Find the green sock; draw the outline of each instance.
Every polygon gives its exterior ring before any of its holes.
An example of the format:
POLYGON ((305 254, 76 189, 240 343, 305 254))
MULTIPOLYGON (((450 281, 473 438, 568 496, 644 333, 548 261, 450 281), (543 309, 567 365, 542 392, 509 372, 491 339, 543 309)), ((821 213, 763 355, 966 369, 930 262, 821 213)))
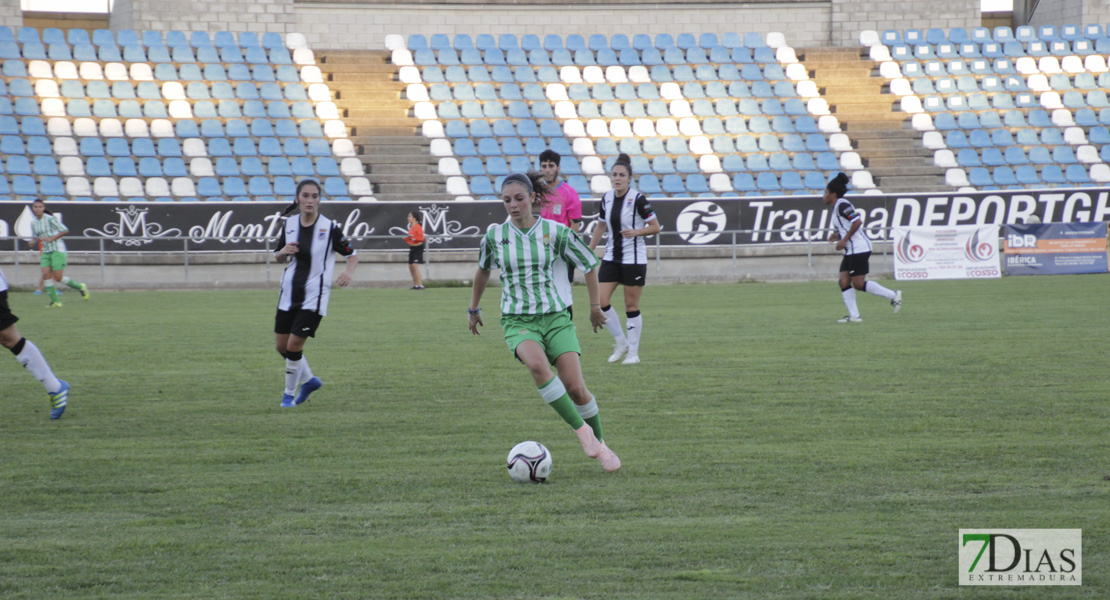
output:
POLYGON ((82 285, 82 284, 74 280, 67 276, 65 276, 62 280, 64 284, 73 289, 80 290, 82 285))
POLYGON ((584 419, 585 423, 589 425, 594 432, 595 436, 599 441, 603 441, 602 429, 600 415, 598 414, 584 419))
POLYGON ((557 377, 553 377, 551 380, 539 387, 539 393, 544 399, 563 419, 569 425, 574 429, 582 428, 584 421, 580 416, 575 405, 567 393, 564 385, 557 377))
POLYGON ((49 296, 54 303, 59 303, 58 295, 54 285, 44 286, 49 296))

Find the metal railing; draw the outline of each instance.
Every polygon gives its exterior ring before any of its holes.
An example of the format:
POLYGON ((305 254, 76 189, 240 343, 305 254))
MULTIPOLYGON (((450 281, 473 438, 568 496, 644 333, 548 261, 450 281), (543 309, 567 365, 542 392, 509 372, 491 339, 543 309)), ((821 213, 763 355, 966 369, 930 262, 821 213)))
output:
MULTIPOLYGON (((657 273, 661 272, 665 251, 674 251, 672 257, 705 249, 727 247, 731 248, 731 263, 734 270, 738 267, 742 248, 790 247, 804 244, 807 267, 814 267, 815 247, 831 248, 826 236, 833 230, 826 228, 786 229, 737 229, 712 232, 700 231, 663 231, 651 237, 652 260, 657 273), (800 239, 781 242, 781 234, 787 234, 800 239), (689 239, 702 239, 713 236, 707 243, 690 242, 689 239), (664 244, 664 238, 675 240, 674 244, 664 244), (729 240, 726 244, 719 243, 722 238, 729 240), (759 241, 776 238, 780 241, 759 241)), ((158 242, 180 242, 181 250, 155 250, 139 251, 111 248, 108 244, 149 241, 149 238, 124 236, 109 238, 90 238, 74 236, 68 238, 69 254, 81 256, 96 255, 102 281, 105 280, 109 256, 152 256, 181 255, 184 281, 190 282, 191 256, 225 254, 264 255, 266 281, 272 281, 272 268, 275 264, 272 245, 276 240, 266 238, 173 236, 159 237, 158 242), (206 242, 236 243, 246 239, 263 244, 263 249, 246 249, 197 247, 206 242), (79 250, 72 248, 96 241, 96 250, 79 250)), ((449 236, 428 236, 475 240, 474 248, 434 248, 432 244, 426 246, 424 271, 427 275, 438 253, 475 251, 484 234, 453 234, 449 236)), ((37 254, 22 237, 0 237, 0 248, 10 243, 14 267, 13 277, 18 277, 21 264, 34 261, 21 261, 21 256, 37 254)), ((866 229, 868 235, 879 234, 878 238, 872 237, 872 242, 885 260, 888 253, 890 227, 866 229)), ((385 240, 396 242, 400 239, 395 235, 368 235, 348 238, 356 245, 365 240, 385 240)), ((398 254, 408 251, 403 249, 370 249, 362 252, 398 254)), ((137 266, 155 264, 139 259, 129 263, 137 266)), ((833 251, 820 254, 836 254, 833 251)))

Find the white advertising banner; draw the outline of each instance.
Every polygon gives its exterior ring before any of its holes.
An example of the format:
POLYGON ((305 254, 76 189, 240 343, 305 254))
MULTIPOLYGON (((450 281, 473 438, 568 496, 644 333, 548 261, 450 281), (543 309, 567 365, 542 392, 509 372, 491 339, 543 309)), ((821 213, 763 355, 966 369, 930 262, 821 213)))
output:
POLYGON ((998 225, 964 225, 947 227, 893 227, 894 257, 894 271, 896 280, 931 279, 997 278, 1001 276, 1000 259, 998 243, 1000 229, 998 225))

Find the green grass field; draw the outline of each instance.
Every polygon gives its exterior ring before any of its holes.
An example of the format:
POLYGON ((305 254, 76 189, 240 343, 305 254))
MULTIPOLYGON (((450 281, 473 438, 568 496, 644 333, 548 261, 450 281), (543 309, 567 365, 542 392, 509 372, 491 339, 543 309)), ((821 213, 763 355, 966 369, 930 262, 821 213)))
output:
POLYGON ((73 391, 65 418, 52 423, 44 390, 10 357, 0 362, 0 597, 33 598, 735 599, 1106 598, 1110 581, 1110 416, 1105 275, 903 284, 905 307, 896 317, 878 297, 860 295, 864 324, 836 324, 844 309, 834 282, 647 287, 642 304, 646 327, 639 366, 606 365, 611 337, 589 331, 584 313, 577 316, 586 379, 602 409, 607 440, 625 465, 614 475, 583 455, 572 432, 538 396, 525 369, 509 356, 496 323, 497 289, 487 293, 484 335, 474 338, 465 327, 469 289, 336 290, 328 316, 304 355, 327 385, 301 408, 279 409, 284 367, 273 347, 272 322, 276 291, 97 293, 88 304, 68 293, 62 310, 46 310, 44 298, 13 292, 9 298, 23 335, 36 342, 73 391), (1082 528, 1084 586, 1068 588, 962 588, 957 585, 958 534, 960 528, 1082 528), (551 449, 555 467, 546 485, 514 484, 504 470, 509 447, 530 438, 551 449))

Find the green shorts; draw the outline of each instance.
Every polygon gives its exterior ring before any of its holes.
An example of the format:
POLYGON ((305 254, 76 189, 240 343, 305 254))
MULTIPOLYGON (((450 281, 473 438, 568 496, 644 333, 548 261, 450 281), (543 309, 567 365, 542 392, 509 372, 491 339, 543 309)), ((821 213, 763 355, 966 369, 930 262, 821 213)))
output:
POLYGON ((540 344, 552 365, 557 357, 567 352, 581 353, 575 327, 567 311, 563 311, 539 315, 503 315, 500 320, 508 347, 515 357, 517 345, 526 340, 533 340, 540 344))
POLYGON ((65 252, 53 251, 55 252, 42 252, 40 259, 40 267, 48 267, 55 271, 63 270, 67 265, 67 256, 65 252))

